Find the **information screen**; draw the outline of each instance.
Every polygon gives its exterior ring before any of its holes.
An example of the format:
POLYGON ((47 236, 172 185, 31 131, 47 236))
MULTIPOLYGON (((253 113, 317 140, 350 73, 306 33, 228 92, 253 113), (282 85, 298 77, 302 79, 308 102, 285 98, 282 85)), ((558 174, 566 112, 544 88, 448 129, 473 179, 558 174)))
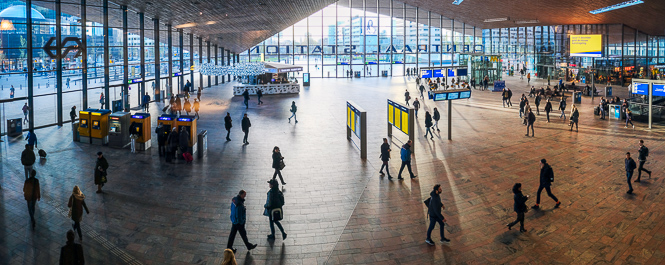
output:
POLYGON ((443 93, 436 93, 438 94, 434 94, 434 101, 440 101, 447 100, 447 95, 449 94, 443 93))
POLYGON ((653 90, 653 96, 665 96, 665 85, 661 84, 652 84, 653 90))
POLYGON ((356 136, 360 138, 361 133, 360 130, 361 129, 360 124, 360 113, 354 106, 347 102, 347 127, 353 131, 356 136))
POLYGON ((452 69, 447 69, 448 77, 454 77, 455 75, 455 71, 452 69))
POLYGON ((570 56, 585 57, 602 57, 602 35, 598 34, 596 35, 570 35, 570 56))
POLYGON ((648 95, 648 90, 649 84, 645 83, 633 83, 633 93, 636 94, 644 95, 648 95))
POLYGON ((432 70, 421 70, 421 77, 424 78, 432 78, 432 70))
POLYGON ((309 73, 303 73, 303 82, 308 83, 310 82, 310 78, 309 73))
POLYGON ((409 109, 401 105, 390 100, 388 100, 388 122, 394 126, 408 135, 409 127, 409 109))
POLYGON ((460 92, 459 98, 462 99, 466 99, 470 98, 471 94, 471 92, 470 91, 466 91, 464 92, 460 92))
POLYGON ((437 70, 433 70, 433 77, 444 77, 443 73, 443 69, 435 69, 437 70))
POLYGON ((457 71, 457 76, 467 76, 468 72, 466 68, 458 68, 457 71))
POLYGON ((451 93, 448 93, 448 100, 454 100, 459 98, 459 92, 455 92, 451 93))

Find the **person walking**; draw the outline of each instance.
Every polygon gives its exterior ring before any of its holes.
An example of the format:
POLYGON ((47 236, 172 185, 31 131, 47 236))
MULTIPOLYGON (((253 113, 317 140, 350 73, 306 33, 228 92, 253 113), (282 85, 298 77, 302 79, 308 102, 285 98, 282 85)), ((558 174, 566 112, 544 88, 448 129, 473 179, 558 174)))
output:
POLYGON ((632 111, 630 109, 626 108, 625 112, 626 118, 626 122, 624 128, 627 128, 627 125, 630 123, 633 129, 635 128, 634 124, 632 122, 632 111))
POLYGON ((626 192, 631 195, 633 192, 631 181, 634 171, 637 167, 635 162, 631 157, 630 151, 626 153, 625 164, 625 168, 627 181, 629 188, 630 189, 626 192))
POLYGON ((411 149, 412 141, 410 140, 405 144, 403 145, 400 151, 401 158, 402 162, 399 173, 398 174, 398 179, 400 180, 404 180, 401 176, 403 170, 405 166, 406 166, 409 172, 411 180, 412 179, 417 177, 417 176, 413 174, 411 166, 411 156, 413 156, 413 152, 412 154, 411 149))
POLYGON ((40 200, 41 198, 40 188, 39 181, 36 177, 36 172, 33 168, 30 173, 30 177, 25 180, 23 188, 24 197, 27 202, 28 207, 28 211, 30 216, 32 228, 34 231, 36 224, 34 216, 36 203, 36 202, 40 200))
POLYGON ((552 105, 550 101, 550 98, 547 98, 547 101, 544 109, 545 109, 547 119, 547 123, 551 122, 550 121, 549 113, 552 111, 552 105))
POLYGON ((182 102, 179 96, 176 96, 175 101, 175 106, 172 108, 179 114, 177 115, 181 115, 182 107, 182 102))
POLYGON ((279 177, 282 185, 286 184, 283 179, 281 172, 283 168, 284 163, 283 162, 284 157, 282 157, 279 147, 275 146, 273 149, 272 158, 272 166, 275 170, 272 179, 275 179, 278 174, 279 177))
POLYGON ((184 107, 184 111, 185 110, 187 115, 189 115, 189 112, 191 112, 191 104, 189 100, 187 99, 185 99, 184 107))
POLYGON ((296 117, 297 107, 295 101, 292 101, 292 105, 291 106, 290 111, 292 114, 290 118, 289 116, 289 121, 290 123, 292 117, 293 119, 294 117, 295 123, 298 123, 297 116, 296 117))
POLYGON ((415 98, 413 104, 413 105, 415 112, 415 116, 417 119, 418 115, 418 111, 420 107, 420 101, 419 103, 418 98, 415 98))
POLYGON ((149 103, 151 99, 148 93, 149 92, 146 92, 142 99, 143 105, 143 110, 147 112, 149 111, 149 103))
POLYGON ((100 109, 104 109, 105 101, 104 93, 103 92, 100 94, 100 98, 99 101, 101 106, 100 109))
POLYGON ((194 108, 195 116, 198 120, 199 117, 200 103, 200 100, 195 99, 193 104, 194 108))
POLYGON ((531 74, 529 73, 527 73, 527 76, 528 86, 530 83, 531 74))
POLYGON ((531 208, 535 209, 539 209, 540 199, 541 193, 544 188, 550 198, 551 197, 555 202, 555 208, 559 207, 561 203, 556 196, 552 194, 551 189, 551 184, 554 180, 554 177, 552 167, 547 163, 546 159, 541 159, 540 164, 540 184, 537 193, 537 199, 536 204, 531 208))
POLYGON ((246 208, 244 204, 246 196, 246 191, 240 190, 237 196, 233 198, 230 206, 231 210, 230 218, 232 223, 231 233, 230 233, 227 245, 227 249, 232 250, 234 254, 238 249, 233 248, 233 244, 235 239, 236 234, 239 233, 248 251, 256 248, 257 244, 253 244, 249 242, 247 237, 247 233, 245 229, 246 217, 246 208))
POLYGON ((388 142, 387 138, 383 138, 383 144, 382 144, 380 149, 381 151, 380 158, 382 161, 382 165, 379 172, 382 176, 384 175, 383 170, 385 167, 387 174, 388 172, 388 179, 392 179, 392 177, 390 174, 389 169, 390 151, 391 153, 390 145, 388 142))
POLYGON ((424 99, 424 95, 425 87, 422 83, 419 87, 420 93, 421 98, 424 99))
POLYGON ((102 193, 102 188, 107 181, 107 170, 109 166, 109 165, 102 152, 98 152, 97 154, 97 158, 95 167, 94 172, 94 182, 96 186, 97 184, 98 189, 97 189, 96 193, 102 193))
POLYGON ((431 234, 434 229, 436 224, 439 223, 440 231, 441 243, 450 242, 450 239, 445 238, 444 231, 444 224, 446 223, 446 219, 442 214, 442 209, 445 209, 445 207, 441 201, 440 195, 442 191, 441 184, 437 184, 433 186, 433 189, 430 194, 429 203, 427 204, 428 208, 428 216, 430 221, 427 233, 426 243, 430 245, 435 245, 431 238, 431 234))
POLYGON ((87 214, 89 214, 88 208, 84 200, 85 196, 80 190, 79 186, 75 186, 71 195, 68 202, 69 212, 69 217, 75 222, 72 226, 74 230, 76 230, 79 236, 79 241, 82 241, 82 234, 80 226, 80 222, 82 221, 83 213, 84 208, 87 214))
POLYGON ((250 126, 251 128, 251 124, 250 119, 249 119, 247 114, 245 113, 243 118, 241 121, 241 126, 242 130, 244 133, 243 143, 245 144, 249 144, 248 140, 247 142, 250 126))
POLYGON ((438 127, 438 122, 440 118, 440 113, 439 113, 437 108, 435 107, 433 111, 434 112, 433 116, 434 122, 434 127, 436 128, 437 132, 441 132, 440 131, 438 127))
POLYGON ((136 122, 132 122, 129 128, 131 153, 136 153, 136 139, 140 138, 141 131, 142 129, 140 124, 136 122))
POLYGON ((34 150, 34 148, 38 148, 38 144, 37 137, 34 131, 34 130, 30 129, 25 139, 26 140, 28 141, 28 145, 34 150))
POLYGON ((168 147, 166 154, 166 162, 171 163, 173 162, 173 158, 175 157, 177 152, 176 152, 179 145, 179 134, 176 127, 173 127, 171 132, 168 134, 167 141, 168 147))
POLYGON ((282 238, 284 241, 287 237, 287 233, 285 233, 283 228, 280 222, 283 218, 283 212, 282 208, 284 204, 284 197, 283 193, 279 189, 279 184, 275 178, 267 182, 269 182, 270 189, 267 194, 267 198, 264 207, 264 216, 268 216, 269 218, 271 234, 266 237, 270 240, 275 240, 275 232, 274 225, 276 224, 282 234, 282 238))
POLYGON ((574 105, 573 105, 571 110, 570 119, 570 131, 572 131, 573 125, 575 126, 576 132, 578 132, 578 128, 579 112, 576 106, 574 105))
POLYGON ((641 175, 643 170, 649 174, 649 178, 651 178, 651 173, 653 172, 643 167, 649 154, 649 149, 644 145, 644 141, 643 140, 639 140, 638 159, 639 163, 638 170, 638 176, 635 182, 640 182, 641 180, 641 175))
POLYGON ((433 138, 433 133, 431 132, 431 128, 433 125, 432 121, 432 117, 428 110, 426 112, 425 121, 426 133, 424 137, 426 138, 429 133, 430 136, 432 140, 433 138))
POLYGON ((242 95, 244 99, 244 104, 246 105, 246 109, 248 108, 248 104, 250 99, 248 89, 244 89, 246 90, 242 93, 242 95))
POLYGON ((507 89, 504 88, 502 92, 502 102, 504 109, 506 106, 506 104, 508 100, 508 93, 507 89))
POLYGON ((36 160, 36 156, 35 156, 33 147, 31 145, 27 144, 26 143, 25 148, 22 152, 21 157, 21 162, 24 168, 25 179, 27 180, 30 176, 31 171, 33 170, 33 166, 36 160))
POLYGON ((230 136, 230 131, 232 127, 232 120, 229 112, 227 112, 227 114, 224 119, 225 129, 227 130, 227 134, 226 139, 227 141, 231 141, 230 136))
POLYGON ((513 186, 514 200, 514 210, 517 214, 517 219, 511 223, 507 224, 508 229, 511 230, 513 226, 520 222, 520 232, 528 232, 524 227, 524 220, 525 220, 524 216, 528 209, 526 205, 526 201, 530 198, 527 194, 525 197, 522 193, 522 187, 521 183, 517 183, 513 186))
POLYGON ((262 105, 264 103, 261 101, 261 97, 263 96, 263 93, 261 89, 257 89, 257 92, 256 92, 258 100, 258 105, 262 105))
POLYGON ((166 147, 166 142, 168 138, 168 134, 169 134, 168 130, 160 123, 155 130, 156 135, 157 134, 158 143, 158 147, 159 157, 164 156, 167 154, 166 147))
POLYGON ((510 108, 511 106, 512 108, 512 104, 511 99, 513 95, 513 92, 509 89, 511 88, 507 88, 508 96, 507 102, 510 108))
POLYGON ((540 93, 536 93, 535 96, 534 102, 536 107, 536 114, 539 115, 539 107, 541 100, 541 98, 540 93))
POLYGON ((69 113, 72 124, 75 122, 77 117, 76 112, 76 106, 73 106, 71 109, 70 113, 69 113))
POLYGON ((526 104, 526 100, 523 94, 521 98, 520 97, 519 110, 519 114, 520 118, 523 118, 523 114, 525 113, 524 109, 526 104))
POLYGON ((559 118, 562 118, 563 116, 564 121, 566 120, 565 111, 566 105, 565 96, 562 96, 560 102, 559 101, 559 106, 558 110, 561 110, 561 114, 559 118))
POLYGON ((405 98, 406 106, 409 106, 409 101, 411 97, 410 98, 410 94, 407 89, 406 91, 405 89, 405 95, 404 93, 405 98))
POLYGON ((533 137, 535 137, 534 130, 534 125, 536 118, 531 109, 529 107, 527 115, 527 127, 526 134, 525 136, 529 137, 528 131, 529 133, 529 128, 531 128, 532 136, 533 137))
POLYGON ((74 242, 75 238, 75 234, 73 230, 69 230, 66 234, 67 241, 65 246, 61 247, 59 262, 60 265, 81 265, 85 264, 85 261, 83 251, 81 244, 77 244, 74 242))
POLYGON ((22 108, 22 111, 24 115, 24 123, 28 123, 28 117, 29 109, 30 109, 27 103, 26 102, 22 108))

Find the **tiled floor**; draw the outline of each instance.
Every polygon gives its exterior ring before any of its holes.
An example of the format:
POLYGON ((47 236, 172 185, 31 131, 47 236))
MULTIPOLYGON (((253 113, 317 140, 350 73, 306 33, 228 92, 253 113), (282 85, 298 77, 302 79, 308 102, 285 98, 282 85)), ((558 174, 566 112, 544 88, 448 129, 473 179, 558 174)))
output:
MULTIPOLYGON (((246 111, 240 97, 233 97, 229 84, 204 90, 199 129, 209 130, 207 158, 173 165, 160 161, 156 148, 132 156, 128 151, 71 142, 71 129, 53 127, 36 131, 43 147, 50 155, 38 168, 44 199, 38 203, 38 227, 34 232, 29 229, 27 211, 21 195, 22 173, 19 157, 24 143, 17 138, 2 143, 1 156, 0 253, 0 264, 56 264, 70 222, 66 217, 66 202, 73 185, 81 185, 92 214, 84 216, 84 247, 89 264, 220 264, 230 228, 229 201, 241 188, 247 190, 249 240, 260 245, 249 254, 237 237, 239 264, 338 264, 361 263, 393 264, 592 263, 659 263, 665 260, 665 227, 663 223, 662 175, 662 126, 648 132, 641 123, 634 132, 615 121, 601 121, 592 115, 590 98, 582 99, 580 133, 568 131, 563 121, 552 115, 552 123, 544 123, 542 115, 537 118, 536 137, 525 137, 516 107, 502 109, 498 93, 474 91, 472 99, 453 102, 453 141, 446 140, 447 103, 423 102, 427 111, 438 105, 442 115, 441 132, 433 141, 423 138, 424 110, 418 122, 415 165, 417 180, 391 181, 378 175, 378 148, 386 132, 386 98, 402 102, 405 86, 415 95, 413 80, 401 78, 316 79, 298 95, 264 96, 265 105, 257 106, 255 96, 246 111), (505 224, 514 218, 510 188, 514 182, 523 182, 525 194, 535 195, 538 179, 538 160, 546 157, 555 169, 554 192, 564 204, 555 211, 550 197, 543 197, 543 210, 528 212, 525 234, 505 229, 505 224), (270 153, 273 146, 279 146, 285 159, 285 228, 289 238, 272 242, 265 240, 269 230, 267 218, 261 215, 268 187, 265 181, 272 176, 270 153), (430 247, 424 243, 427 226, 423 202, 436 182, 442 184, 449 243, 430 247), (626 196, 622 155, 627 151, 635 152, 639 138, 646 140, 651 152, 648 167, 655 171, 653 178, 635 186, 636 196, 626 196), (369 160, 362 161, 354 144, 346 140, 345 100, 352 100, 368 111, 369 160), (112 167, 104 195, 95 194, 92 172, 94 153, 102 149, 112 167), (249 145, 241 145, 240 119, 247 112, 252 122, 249 145), (228 110, 235 121, 230 142, 225 142, 222 118, 228 110), (289 104, 297 101, 299 123, 287 123, 289 104)), ((517 92, 526 90, 526 82, 510 77, 507 84, 517 92)), ((399 141, 407 136, 396 134, 393 155, 397 159, 399 141)), ((391 172, 396 175, 400 161, 391 160, 391 172)), ((152 112, 155 116, 162 107, 153 103, 152 112)))

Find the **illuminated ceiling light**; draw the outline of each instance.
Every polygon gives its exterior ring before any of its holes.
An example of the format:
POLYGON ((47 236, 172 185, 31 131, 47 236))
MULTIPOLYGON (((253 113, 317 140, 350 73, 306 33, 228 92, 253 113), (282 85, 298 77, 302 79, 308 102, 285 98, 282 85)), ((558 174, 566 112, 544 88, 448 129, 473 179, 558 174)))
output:
POLYGON ((452 2, 452 4, 459 5, 464 1, 462 0, 454 0, 456 1, 452 2))
POLYGON ((510 20, 509 19, 508 17, 503 17, 505 18, 499 18, 485 19, 484 22, 498 22, 510 20))
POLYGON ((540 23, 540 21, 538 20, 523 20, 519 21, 515 21, 516 24, 525 24, 536 23, 540 23))
POLYGON ((216 21, 209 21, 204 24, 206 25, 213 25, 217 23, 216 21))
POLYGON ((592 14, 597 14, 610 11, 627 7, 635 5, 644 3, 644 1, 640 0, 631 0, 614 5, 605 7, 598 9, 590 11, 588 12, 592 14))
POLYGON ((187 28, 194 27, 198 24, 191 22, 189 23, 187 23, 175 26, 175 28, 179 29, 182 28, 187 28))
POLYGON ((2 20, 0 23, 0 30, 4 30, 2 31, 9 30, 15 30, 15 28, 10 20, 2 20))

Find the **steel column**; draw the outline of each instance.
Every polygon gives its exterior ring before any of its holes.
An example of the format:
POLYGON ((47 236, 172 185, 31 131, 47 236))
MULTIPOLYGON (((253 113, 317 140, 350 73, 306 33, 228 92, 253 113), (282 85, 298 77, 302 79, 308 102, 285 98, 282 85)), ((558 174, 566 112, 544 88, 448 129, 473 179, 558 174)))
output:
POLYGON ((110 109, 110 97, 109 93, 110 77, 110 56, 109 39, 108 4, 108 0, 103 0, 103 40, 104 60, 103 64, 104 66, 104 93, 105 97, 104 101, 104 105, 106 109, 110 109))
POLYGON ((56 45, 58 48, 58 53, 59 57, 56 61, 56 96, 57 122, 58 126, 63 126, 63 112, 62 108, 63 102, 63 91, 62 84, 63 76, 62 57, 65 55, 60 53, 62 53, 61 20, 61 0, 55 0, 56 25, 55 29, 56 33, 56 45))
POLYGON ((122 100, 124 108, 128 109, 130 108, 129 97, 129 85, 128 81, 129 77, 128 54, 128 27, 127 6, 122 6, 123 18, 123 48, 122 46, 123 52, 123 87, 122 85, 123 92, 123 96, 122 100))
POLYGON ((154 89, 153 94, 155 100, 163 100, 163 98, 160 94, 161 86, 160 78, 161 72, 161 62, 159 46, 160 41, 159 32, 159 19, 155 18, 153 19, 154 27, 154 33, 153 37, 154 41, 154 57, 155 61, 154 70, 154 89))
POLYGON ((27 58, 28 66, 27 64, 28 76, 27 80, 28 98, 28 105, 29 109, 28 118, 29 129, 31 132, 34 128, 34 92, 33 88, 34 84, 33 80, 34 70, 33 53, 32 28, 32 24, 31 13, 32 0, 26 0, 26 17, 31 19, 26 19, 27 27, 26 35, 27 41, 27 58))
MULTIPOLYGON (((81 39, 82 46, 81 49, 81 67, 82 77, 81 81, 82 97, 82 105, 81 110, 84 110, 88 108, 88 103, 87 82, 87 71, 88 67, 87 62, 87 38, 83 37, 81 39)), ((87 31, 87 24, 86 17, 87 19, 86 7, 87 5, 86 0, 81 0, 80 4, 82 8, 80 9, 81 19, 82 34, 87 31)))

